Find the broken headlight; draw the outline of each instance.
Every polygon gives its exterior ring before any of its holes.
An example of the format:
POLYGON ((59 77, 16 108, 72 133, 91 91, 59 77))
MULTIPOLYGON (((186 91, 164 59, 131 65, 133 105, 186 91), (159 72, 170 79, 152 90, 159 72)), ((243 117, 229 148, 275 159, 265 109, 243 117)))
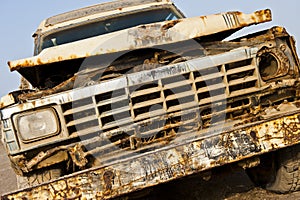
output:
POLYGON ((59 132, 59 125, 57 115, 54 109, 50 108, 46 109, 43 109, 19 114, 19 115, 15 116, 14 120, 18 133, 23 141, 26 142, 31 142, 29 141, 40 139, 58 134, 59 132))
POLYGON ((280 49, 276 48, 266 48, 257 53, 259 54, 258 55, 259 71, 262 78, 265 81, 287 75, 289 71, 290 65, 289 59, 288 58, 280 49))

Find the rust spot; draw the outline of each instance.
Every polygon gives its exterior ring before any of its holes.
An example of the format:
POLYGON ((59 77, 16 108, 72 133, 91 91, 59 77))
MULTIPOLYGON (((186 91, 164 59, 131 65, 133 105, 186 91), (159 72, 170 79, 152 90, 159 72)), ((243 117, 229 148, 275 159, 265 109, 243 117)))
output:
POLYGON ((114 176, 115 176, 113 172, 114 171, 107 170, 109 171, 105 171, 103 175, 103 178, 105 186, 105 190, 104 194, 107 195, 109 195, 111 192, 112 187, 113 183, 114 176))
POLYGON ((269 9, 264 9, 266 10, 257 11, 256 10, 255 15, 260 18, 258 19, 262 21, 264 20, 264 16, 267 20, 270 20, 272 17, 271 10, 269 9))
POLYGON ((200 16, 201 21, 202 20, 205 25, 206 25, 207 16, 200 16))
MULTIPOLYGON (((33 65, 32 61, 26 60, 24 62, 20 63, 18 63, 15 67, 11 68, 11 72, 12 71, 19 69, 23 67, 27 67, 33 65)), ((10 67, 12 64, 12 62, 9 61, 8 64, 10 67)))
POLYGON ((69 57, 72 59, 76 59, 77 57, 77 55, 73 54, 69 57))
POLYGON ((120 11, 122 11, 124 9, 120 7, 120 8, 117 9, 120 11))
MULTIPOLYGON (((108 49, 107 48, 106 53, 114 53, 119 51, 116 49, 108 49)), ((101 54, 101 53, 100 52, 100 54, 101 54)))
POLYGON ((265 134, 265 139, 267 140, 271 140, 273 136, 271 133, 269 134, 265 134))
POLYGON ((260 22, 273 20, 272 19, 271 11, 268 9, 265 10, 256 11, 253 16, 252 14, 251 16, 251 20, 253 20, 255 22, 260 22))
POLYGON ((168 22, 164 25, 163 25, 161 29, 163 30, 161 31, 165 31, 173 27, 180 22, 182 21, 180 20, 175 20, 168 22))
POLYGON ((37 60, 38 65, 39 64, 43 64, 43 63, 39 57, 37 60))
POLYGON ((276 33, 279 34, 287 34, 286 29, 283 27, 278 26, 273 28, 272 29, 273 33, 276 34, 276 33))
POLYGON ((257 141, 258 139, 257 140, 257 135, 255 131, 251 131, 250 134, 250 135, 253 139, 253 140, 257 141))
POLYGON ((271 145, 272 149, 275 149, 275 145, 272 143, 271 145))

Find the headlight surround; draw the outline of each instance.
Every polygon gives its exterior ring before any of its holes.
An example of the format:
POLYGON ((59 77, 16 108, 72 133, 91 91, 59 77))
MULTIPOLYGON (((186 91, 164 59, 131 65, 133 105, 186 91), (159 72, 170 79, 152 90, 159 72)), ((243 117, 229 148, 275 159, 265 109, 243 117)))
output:
POLYGON ((288 58, 282 50, 278 48, 265 48, 261 50, 257 53, 258 58, 258 62, 259 72, 263 81, 266 81, 284 76, 288 74, 290 69, 290 63, 288 58))
POLYGON ((47 109, 42 109, 23 113, 16 115, 14 119, 15 125, 17 129, 19 135, 23 141, 24 143, 29 142, 40 139, 56 135, 59 133, 60 129, 57 115, 54 109, 50 108, 45 108, 47 109))

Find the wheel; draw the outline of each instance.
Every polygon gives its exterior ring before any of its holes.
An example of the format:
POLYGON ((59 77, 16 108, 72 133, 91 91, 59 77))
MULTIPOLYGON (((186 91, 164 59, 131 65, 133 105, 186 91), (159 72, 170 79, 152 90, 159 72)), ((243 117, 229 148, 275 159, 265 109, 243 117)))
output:
POLYGON ((247 173, 252 181, 258 186, 261 186, 270 191, 278 193, 287 193, 296 191, 300 190, 300 145, 287 148, 268 154, 262 156, 260 165, 256 167, 248 169, 247 173))
POLYGON ((37 185, 48 181, 53 180, 60 177, 62 173, 62 170, 60 169, 47 169, 49 170, 45 170, 33 173, 33 172, 24 176, 17 175, 17 183, 18 189, 21 189, 37 185))

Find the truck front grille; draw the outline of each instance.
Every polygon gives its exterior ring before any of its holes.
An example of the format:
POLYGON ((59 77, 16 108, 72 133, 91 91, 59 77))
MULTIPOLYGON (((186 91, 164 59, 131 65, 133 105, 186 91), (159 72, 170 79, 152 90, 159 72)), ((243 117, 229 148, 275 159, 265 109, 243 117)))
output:
POLYGON ((203 58, 188 61, 170 66, 166 66, 152 70, 129 74, 121 78, 110 80, 88 88, 84 88, 75 93, 76 100, 62 105, 67 126, 70 135, 81 137, 88 150, 95 152, 105 152, 105 146, 108 148, 116 145, 122 149, 126 148, 134 150, 147 145, 155 145, 156 141, 162 141, 169 137, 169 142, 182 135, 195 134, 200 130, 206 129, 213 124, 220 123, 229 118, 240 117, 249 111, 251 102, 248 94, 260 90, 257 66, 255 64, 255 54, 251 54, 252 49, 248 49, 248 53, 246 50, 222 54, 210 57, 210 60, 203 58), (89 91, 90 96, 81 93, 84 89, 89 91), (115 145, 110 146, 110 142, 115 145))

